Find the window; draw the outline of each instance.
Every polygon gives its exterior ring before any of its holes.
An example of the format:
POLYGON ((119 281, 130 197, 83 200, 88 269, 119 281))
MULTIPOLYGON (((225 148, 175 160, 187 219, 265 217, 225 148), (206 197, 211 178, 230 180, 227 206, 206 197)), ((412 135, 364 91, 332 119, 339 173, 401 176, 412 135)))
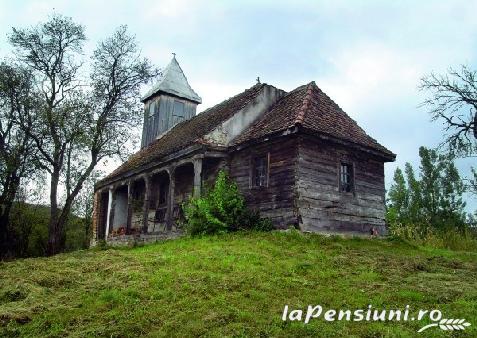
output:
POLYGON ((264 155, 262 156, 256 157, 253 159, 252 168, 252 187, 266 187, 268 184, 267 179, 268 181, 268 155, 264 155))
POLYGON ((174 100, 173 109, 173 113, 174 121, 177 121, 177 123, 185 119, 185 105, 183 102, 176 100, 174 100))
POLYGON ((353 185, 353 166, 350 164, 345 163, 341 163, 340 170, 340 191, 345 192, 352 192, 354 188, 353 185))
POLYGON ((156 103, 156 101, 151 101, 153 102, 150 102, 147 108, 147 111, 149 118, 154 118, 152 117, 156 114, 156 110, 158 107, 156 103))

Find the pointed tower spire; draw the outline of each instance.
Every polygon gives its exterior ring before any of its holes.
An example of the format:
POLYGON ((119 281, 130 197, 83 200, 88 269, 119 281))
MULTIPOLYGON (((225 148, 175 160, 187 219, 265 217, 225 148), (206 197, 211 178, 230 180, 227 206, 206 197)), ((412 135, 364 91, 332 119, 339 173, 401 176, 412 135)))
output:
POLYGON ((159 80, 147 93, 142 99, 143 103, 149 98, 162 91, 163 92, 167 93, 186 99, 199 103, 201 103, 201 98, 191 87, 188 82, 186 77, 183 72, 176 58, 176 54, 172 52, 173 57, 169 64, 165 69, 162 75, 159 80))

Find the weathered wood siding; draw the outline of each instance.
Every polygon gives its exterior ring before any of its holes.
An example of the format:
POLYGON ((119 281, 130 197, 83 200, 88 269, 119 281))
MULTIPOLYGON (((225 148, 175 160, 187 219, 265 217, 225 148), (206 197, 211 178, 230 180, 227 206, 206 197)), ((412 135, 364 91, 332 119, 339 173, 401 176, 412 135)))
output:
POLYGON ((141 147, 145 147, 157 138, 157 137, 181 122, 189 119, 194 116, 195 117, 197 104, 194 102, 164 94, 161 94, 145 102, 144 109, 144 119, 142 137, 141 147), (177 103, 182 103, 179 105, 175 104, 177 103))
POLYGON ((297 182, 298 198, 298 205, 301 221, 300 228, 305 231, 348 231, 369 232, 372 227, 376 227, 381 231, 385 231, 385 206, 384 165, 383 161, 367 153, 357 151, 337 145, 301 136, 298 147, 298 178, 297 182), (354 172, 354 193, 339 192, 339 172, 341 162, 353 163, 354 172))
POLYGON ((295 183, 297 152, 297 143, 296 138, 292 137, 293 138, 283 139, 256 145, 234 153, 231 156, 229 165, 230 175, 237 183, 239 189, 244 195, 248 206, 252 209, 259 210, 262 217, 269 217, 277 228, 286 228, 291 225, 296 225, 298 221, 295 202, 295 183), (251 161, 253 157, 267 154, 269 152, 269 171, 268 186, 261 188, 251 188, 251 161))

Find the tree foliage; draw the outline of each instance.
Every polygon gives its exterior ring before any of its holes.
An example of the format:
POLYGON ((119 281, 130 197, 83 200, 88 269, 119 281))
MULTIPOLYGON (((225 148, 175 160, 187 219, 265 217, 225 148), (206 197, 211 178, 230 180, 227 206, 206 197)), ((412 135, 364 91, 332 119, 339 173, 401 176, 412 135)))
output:
POLYGON ((28 135, 33 126, 29 123, 25 123, 21 128, 17 122, 24 115, 37 110, 39 101, 34 86, 33 76, 27 69, 11 63, 3 62, 0 65, 0 257, 5 256, 12 251, 13 232, 10 226, 10 214, 19 189, 25 178, 32 176, 36 169, 34 162, 35 151, 32 140, 28 135))
POLYGON ((462 198, 465 188, 464 184, 450 155, 439 155, 436 150, 420 147, 419 152, 421 161, 419 179, 416 179, 412 166, 407 162, 405 168, 406 178, 402 173, 401 169, 397 168, 394 175, 394 181, 388 194, 388 201, 387 220, 390 224, 411 225, 440 228, 455 227, 465 227, 465 203, 462 198))
POLYGON ((139 96, 140 86, 158 74, 148 60, 141 57, 134 37, 129 34, 126 27, 122 26, 110 37, 99 43, 90 59, 89 76, 85 76, 84 67, 83 49, 86 38, 83 26, 76 23, 70 18, 59 15, 53 15, 48 22, 26 29, 14 28, 9 37, 10 42, 15 49, 18 61, 34 74, 36 83, 41 91, 41 110, 24 114, 20 120, 22 126, 34 125, 33 129, 24 129, 33 140, 38 153, 37 159, 42 169, 50 175, 50 197, 51 213, 49 231, 48 254, 56 254, 65 248, 65 227, 74 201, 80 192, 84 184, 99 162, 114 155, 124 155, 127 143, 131 138, 131 132, 139 123, 141 118, 139 96), (63 204, 59 205, 59 185, 64 183, 66 194, 63 204))

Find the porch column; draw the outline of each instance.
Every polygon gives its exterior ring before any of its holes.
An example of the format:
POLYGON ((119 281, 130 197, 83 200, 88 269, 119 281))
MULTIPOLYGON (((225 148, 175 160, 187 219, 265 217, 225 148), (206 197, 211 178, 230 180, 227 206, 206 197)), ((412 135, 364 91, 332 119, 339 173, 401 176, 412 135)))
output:
POLYGON ((148 223, 149 205, 149 201, 151 194, 151 190, 150 192, 151 186, 150 182, 150 178, 149 174, 144 176, 145 190, 144 194, 143 215, 143 233, 147 233, 148 231, 148 223))
POLYGON ((200 197, 201 193, 202 177, 202 158, 197 158, 193 160, 194 170, 194 180, 193 193, 194 197, 200 197))
POLYGON ((107 222, 106 227, 105 234, 105 238, 106 240, 108 236, 111 232, 113 228, 115 211, 116 199, 115 189, 112 187, 109 188, 108 203, 107 222))
POLYGON ((130 234, 132 218, 133 206, 133 181, 129 181, 128 184, 128 191, 127 210, 127 217, 126 230, 126 234, 130 234))
POLYGON ((108 191, 108 208, 106 220, 106 225, 104 235, 104 239, 107 240, 108 238, 109 233, 113 226, 111 222, 110 224, 111 216, 111 208, 113 204, 113 188, 109 188, 108 191))
POLYGON ((168 199, 167 208, 167 230, 172 230, 173 220, 174 197, 175 182, 174 175, 174 169, 176 168, 171 168, 169 171, 169 180, 170 178, 169 185, 168 199))

